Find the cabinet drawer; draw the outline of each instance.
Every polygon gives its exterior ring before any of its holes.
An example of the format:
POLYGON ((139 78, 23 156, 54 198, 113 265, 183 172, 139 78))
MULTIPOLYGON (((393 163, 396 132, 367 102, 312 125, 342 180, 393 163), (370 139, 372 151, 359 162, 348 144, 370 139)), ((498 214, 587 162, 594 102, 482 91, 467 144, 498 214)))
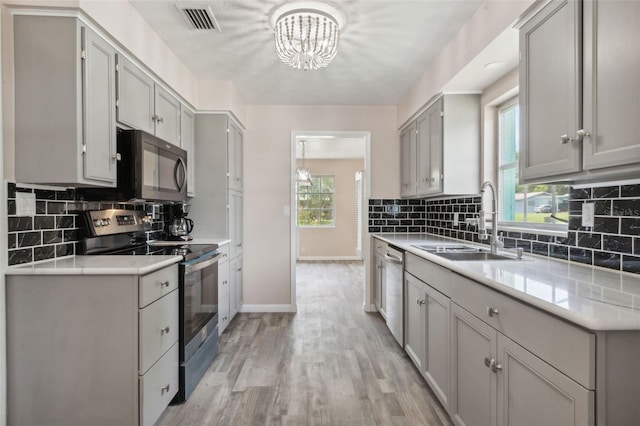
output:
POLYGON ((220 247, 216 250, 222 254, 220 259, 219 262, 220 263, 224 262, 229 260, 230 247, 229 244, 227 244, 225 245, 220 247))
POLYGON ((544 360, 588 389, 595 389, 595 335, 569 323, 466 278, 452 273, 453 291, 453 298, 458 304, 514 341, 544 360), (489 314, 489 309, 497 310, 497 313, 489 314))
POLYGON ((139 307, 141 308, 148 305, 154 301, 178 288, 178 265, 176 264, 169 267, 165 268, 139 278, 139 307))
POLYGON ((176 342, 171 348, 147 373, 140 377, 139 382, 140 404, 140 424, 145 426, 148 425, 153 425, 173 398, 177 392, 179 384, 179 352, 178 345, 176 342))
POLYGON ((384 242, 375 238, 373 240, 375 252, 383 256, 386 254, 388 245, 384 242))
POLYGON ((174 291, 143 309, 139 310, 139 326, 140 330, 139 343, 139 371, 141 374, 147 371, 174 343, 178 341, 178 291, 174 291))
POLYGON ((445 295, 451 298, 452 288, 452 278, 453 273, 449 270, 429 261, 423 259, 410 253, 405 252, 405 270, 445 295))

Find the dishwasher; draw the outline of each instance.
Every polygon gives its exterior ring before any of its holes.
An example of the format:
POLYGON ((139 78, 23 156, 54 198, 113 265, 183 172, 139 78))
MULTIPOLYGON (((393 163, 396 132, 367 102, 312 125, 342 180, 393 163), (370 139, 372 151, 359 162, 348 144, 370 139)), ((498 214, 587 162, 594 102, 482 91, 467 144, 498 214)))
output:
POLYGON ((402 348, 404 347, 403 336, 404 323, 403 306, 403 258, 404 252, 393 247, 389 246, 384 257, 385 263, 386 305, 386 320, 387 326, 402 348))

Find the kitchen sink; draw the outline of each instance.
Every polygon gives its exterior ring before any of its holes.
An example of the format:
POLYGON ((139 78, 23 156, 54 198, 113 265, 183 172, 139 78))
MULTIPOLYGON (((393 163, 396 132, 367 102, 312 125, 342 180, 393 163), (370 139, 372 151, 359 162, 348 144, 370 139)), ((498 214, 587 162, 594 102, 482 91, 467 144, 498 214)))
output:
POLYGON ((465 252, 445 251, 443 252, 435 252, 433 253, 448 260, 459 261, 484 261, 507 260, 519 260, 515 257, 498 254, 494 254, 487 251, 465 252))
POLYGON ((480 252, 482 249, 475 247, 460 245, 416 245, 412 246, 428 252, 437 253, 447 253, 452 252, 459 253, 463 252, 467 253, 471 253, 480 252))

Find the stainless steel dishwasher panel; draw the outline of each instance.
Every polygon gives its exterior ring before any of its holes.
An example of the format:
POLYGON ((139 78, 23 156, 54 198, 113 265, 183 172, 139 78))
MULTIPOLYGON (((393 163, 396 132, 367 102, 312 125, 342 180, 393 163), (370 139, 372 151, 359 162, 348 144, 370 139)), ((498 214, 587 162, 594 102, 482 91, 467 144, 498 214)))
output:
POLYGON ((404 347, 403 324, 404 319, 403 310, 403 263, 404 253, 392 247, 388 247, 385 257, 386 305, 386 322, 389 329, 402 348, 404 347))

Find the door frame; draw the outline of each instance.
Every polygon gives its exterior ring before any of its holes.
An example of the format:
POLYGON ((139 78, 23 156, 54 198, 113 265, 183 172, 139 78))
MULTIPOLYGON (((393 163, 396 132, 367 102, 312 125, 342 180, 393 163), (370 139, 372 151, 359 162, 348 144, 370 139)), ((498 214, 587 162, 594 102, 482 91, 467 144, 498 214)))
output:
POLYGON ((359 231, 362 236, 362 252, 364 260, 365 273, 363 285, 364 291, 363 310, 368 311, 372 310, 370 286, 370 250, 368 226, 368 201, 371 191, 371 175, 370 171, 371 161, 371 131, 314 131, 292 130, 290 140, 290 205, 289 209, 290 223, 290 263, 291 303, 295 311, 297 311, 296 292, 296 270, 298 238, 296 189, 296 171, 297 167, 296 154, 296 139, 300 136, 306 135, 311 136, 333 136, 337 138, 365 138, 365 152, 364 183, 362 217, 362 227, 359 231))

